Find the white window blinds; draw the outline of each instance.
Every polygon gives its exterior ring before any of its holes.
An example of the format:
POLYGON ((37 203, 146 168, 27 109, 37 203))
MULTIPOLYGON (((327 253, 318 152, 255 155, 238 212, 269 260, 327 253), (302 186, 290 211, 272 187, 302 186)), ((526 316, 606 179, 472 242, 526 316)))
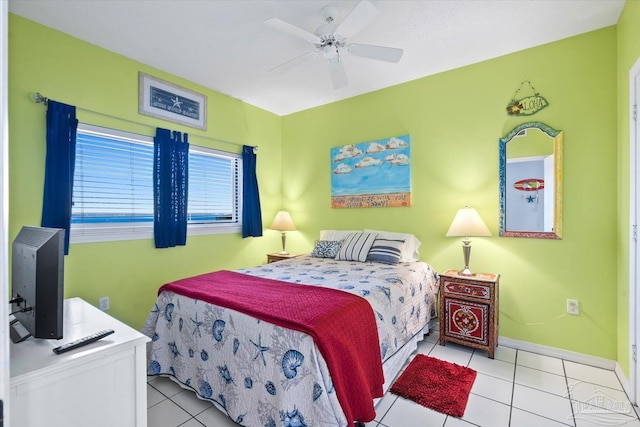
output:
MULTIPOLYGON (((78 127, 74 179, 71 238, 74 243, 83 242, 153 238, 153 138, 109 129, 82 124, 78 127)), ((189 160, 188 234, 202 234, 240 232, 241 210, 242 163, 240 155, 203 148, 190 144, 189 160)))
POLYGON ((72 222, 88 224, 95 223, 153 223, 153 142, 112 135, 107 136, 78 129, 72 208, 72 222))
POLYGON ((216 222, 238 222, 240 192, 240 157, 232 158, 228 154, 222 155, 212 150, 207 150, 201 147, 191 147, 189 155, 189 173, 188 222, 197 224, 216 222))

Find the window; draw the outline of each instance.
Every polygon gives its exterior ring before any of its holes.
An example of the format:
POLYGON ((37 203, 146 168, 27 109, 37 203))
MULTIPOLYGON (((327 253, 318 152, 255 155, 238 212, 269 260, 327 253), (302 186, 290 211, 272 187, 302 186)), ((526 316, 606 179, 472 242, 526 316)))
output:
MULTIPOLYGON (((153 238, 153 138, 145 136, 82 124, 78 126, 70 238, 72 243, 153 238)), ((240 155, 190 145, 189 168, 188 235, 241 232, 241 204, 242 164, 240 155)))
POLYGON ((211 232, 212 225, 222 228, 231 226, 234 231, 241 232, 241 189, 242 185, 241 166, 241 155, 233 155, 201 147, 190 145, 189 160, 188 206, 187 210, 188 220, 188 233, 194 234, 201 231, 211 232))

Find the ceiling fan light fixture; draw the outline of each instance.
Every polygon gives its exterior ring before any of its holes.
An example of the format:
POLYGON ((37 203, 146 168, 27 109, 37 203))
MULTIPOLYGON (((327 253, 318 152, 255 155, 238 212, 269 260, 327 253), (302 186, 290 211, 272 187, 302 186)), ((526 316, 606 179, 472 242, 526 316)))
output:
POLYGON ((323 54, 326 59, 333 59, 338 57, 338 50, 337 46, 330 44, 328 44, 323 47, 323 54))

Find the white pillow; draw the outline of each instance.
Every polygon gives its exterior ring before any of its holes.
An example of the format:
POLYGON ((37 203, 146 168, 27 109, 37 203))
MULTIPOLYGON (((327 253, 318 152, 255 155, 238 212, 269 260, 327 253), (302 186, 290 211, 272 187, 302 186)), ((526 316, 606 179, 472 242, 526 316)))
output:
POLYGON ((353 261, 364 262, 367 260, 367 256, 376 238, 376 233, 356 232, 348 235, 344 240, 335 258, 336 260, 343 261, 353 261))
POLYGON ((408 233, 402 233, 365 229, 364 232, 377 233, 377 238, 381 239, 400 240, 404 240, 405 242, 402 248, 401 257, 400 262, 414 262, 419 260, 419 253, 418 249, 422 243, 412 234, 408 233))
POLYGON ((344 240, 349 234, 360 232, 362 230, 320 230, 320 236, 319 240, 323 240, 336 241, 344 240))

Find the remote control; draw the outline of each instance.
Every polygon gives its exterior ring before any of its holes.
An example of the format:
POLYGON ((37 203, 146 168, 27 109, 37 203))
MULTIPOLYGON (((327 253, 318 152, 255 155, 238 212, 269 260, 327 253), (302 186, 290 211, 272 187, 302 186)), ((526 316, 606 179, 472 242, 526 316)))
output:
POLYGON ((78 339, 54 348, 52 349, 56 354, 60 354, 94 342, 99 340, 109 335, 114 333, 114 329, 106 329, 87 336, 78 339))

